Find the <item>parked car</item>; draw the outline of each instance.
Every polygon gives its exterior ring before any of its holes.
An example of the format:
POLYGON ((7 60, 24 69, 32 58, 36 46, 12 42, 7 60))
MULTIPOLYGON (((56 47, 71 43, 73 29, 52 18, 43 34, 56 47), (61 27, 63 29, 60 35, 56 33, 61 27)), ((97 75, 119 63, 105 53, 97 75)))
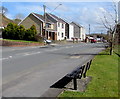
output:
POLYGON ((45 38, 44 39, 44 43, 49 44, 53 43, 52 42, 52 41, 45 38))
POLYGON ((92 39, 91 38, 91 43, 96 43, 97 41, 98 40, 92 39))

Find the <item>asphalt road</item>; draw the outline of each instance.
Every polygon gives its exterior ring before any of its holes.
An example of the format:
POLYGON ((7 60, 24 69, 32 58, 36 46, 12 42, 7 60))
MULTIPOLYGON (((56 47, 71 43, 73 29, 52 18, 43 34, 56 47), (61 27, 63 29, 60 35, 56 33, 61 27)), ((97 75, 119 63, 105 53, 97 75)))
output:
POLYGON ((58 45, 50 46, 24 47, 3 47, 2 50, 2 58, 0 58, 0 61, 2 61, 2 96, 7 97, 39 97, 47 91, 50 87, 52 85, 67 74, 71 72, 73 70, 79 65, 80 65, 84 64, 86 60, 90 59, 91 57, 95 55, 99 52, 104 49, 104 44, 102 43, 90 44, 92 43, 85 44, 87 43, 80 43, 78 44, 74 44, 58 45))

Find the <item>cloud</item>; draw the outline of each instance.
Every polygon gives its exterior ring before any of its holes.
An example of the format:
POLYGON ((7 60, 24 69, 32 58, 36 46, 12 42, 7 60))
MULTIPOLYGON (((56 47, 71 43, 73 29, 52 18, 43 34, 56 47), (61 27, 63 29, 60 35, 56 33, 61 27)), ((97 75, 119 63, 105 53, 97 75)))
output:
POLYGON ((22 13, 23 11, 27 13, 36 12, 43 12, 43 8, 41 6, 35 5, 19 5, 21 6, 17 6, 16 9, 19 13, 22 13))
POLYGON ((61 3, 55 2, 48 2, 44 4, 51 9, 51 13, 52 11, 59 12, 65 12, 69 11, 69 10, 68 6, 65 5, 61 3))

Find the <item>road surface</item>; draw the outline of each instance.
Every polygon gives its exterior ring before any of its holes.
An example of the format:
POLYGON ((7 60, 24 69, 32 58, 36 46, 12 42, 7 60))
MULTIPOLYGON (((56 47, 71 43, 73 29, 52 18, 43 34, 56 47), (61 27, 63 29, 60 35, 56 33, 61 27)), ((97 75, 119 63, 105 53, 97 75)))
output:
POLYGON ((87 60, 98 53, 99 52, 104 49, 104 44, 102 43, 91 44, 91 43, 81 43, 77 44, 72 44, 60 45, 50 46, 24 47, 3 47, 2 50, 2 57, 0 60, 1 62, 2 60, 2 96, 7 97, 39 97, 47 91, 50 87, 52 85, 60 79, 62 78, 73 70, 79 65, 81 65, 87 60))

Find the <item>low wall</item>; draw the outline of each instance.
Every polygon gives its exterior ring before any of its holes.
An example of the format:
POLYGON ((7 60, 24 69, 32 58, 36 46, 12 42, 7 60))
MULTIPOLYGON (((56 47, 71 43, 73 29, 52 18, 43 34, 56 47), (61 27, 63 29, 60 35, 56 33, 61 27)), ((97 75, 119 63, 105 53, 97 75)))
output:
POLYGON ((45 45, 42 43, 35 43, 23 42, 16 42, 12 41, 0 40, 0 46, 34 46, 45 45))

